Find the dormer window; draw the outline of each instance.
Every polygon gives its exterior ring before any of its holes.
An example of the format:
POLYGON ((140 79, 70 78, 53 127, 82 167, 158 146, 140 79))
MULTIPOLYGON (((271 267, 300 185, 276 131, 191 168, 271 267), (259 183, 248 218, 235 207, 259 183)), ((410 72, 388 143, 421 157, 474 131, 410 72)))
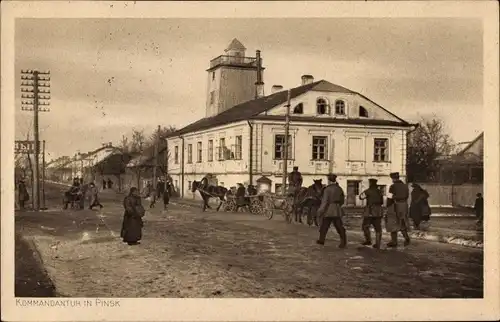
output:
POLYGON ((335 114, 340 115, 345 115, 345 102, 341 100, 337 100, 335 103, 335 114))
POLYGON ((317 105, 317 114, 319 115, 323 115, 328 114, 328 111, 329 105, 327 100, 323 98, 318 98, 316 103, 317 105))
POLYGON ((362 106, 359 106, 359 117, 363 117, 367 118, 368 117, 368 113, 367 109, 362 106))
POLYGON ((300 103, 294 107, 293 114, 303 114, 303 103, 300 103))

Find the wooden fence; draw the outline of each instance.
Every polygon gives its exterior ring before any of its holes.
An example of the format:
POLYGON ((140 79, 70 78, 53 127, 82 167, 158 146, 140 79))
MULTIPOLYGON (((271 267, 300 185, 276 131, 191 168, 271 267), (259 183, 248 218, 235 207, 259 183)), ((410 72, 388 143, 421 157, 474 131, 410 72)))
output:
POLYGON ((433 183, 419 183, 419 185, 426 190, 427 190, 430 196, 429 203, 432 206, 445 206, 468 207, 473 206, 476 198, 476 193, 483 193, 483 184, 465 184, 457 185, 433 183))

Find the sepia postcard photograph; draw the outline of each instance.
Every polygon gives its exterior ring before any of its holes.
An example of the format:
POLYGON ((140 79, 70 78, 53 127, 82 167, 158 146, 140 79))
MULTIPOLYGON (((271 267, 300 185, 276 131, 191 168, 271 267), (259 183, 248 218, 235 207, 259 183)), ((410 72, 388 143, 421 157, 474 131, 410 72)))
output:
POLYGON ((2 2, 1 151, 2 321, 227 321, 498 320, 500 316, 499 291, 499 105, 498 4, 493 1, 286 2, 8 1, 2 2))

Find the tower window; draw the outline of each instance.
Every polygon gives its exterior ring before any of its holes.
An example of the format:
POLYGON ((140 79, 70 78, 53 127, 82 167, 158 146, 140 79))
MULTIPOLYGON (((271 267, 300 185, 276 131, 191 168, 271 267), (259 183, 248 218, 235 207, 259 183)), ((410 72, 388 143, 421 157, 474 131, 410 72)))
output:
POLYGON ((303 103, 300 103, 294 107, 293 114, 303 114, 303 103))
POLYGON ((368 113, 367 109, 362 106, 359 106, 359 117, 368 117, 368 113))
POLYGON ((337 100, 335 103, 335 114, 341 115, 345 115, 345 102, 341 100, 337 100))
POLYGON ((210 104, 214 104, 215 97, 215 93, 216 92, 212 91, 210 93, 210 104))
POLYGON ((212 80, 215 80, 215 72, 212 72, 212 80))
POLYGON ((323 98, 319 98, 318 100, 317 98, 317 104, 316 102, 317 108, 317 114, 321 115, 328 114, 328 104, 327 100, 323 98))

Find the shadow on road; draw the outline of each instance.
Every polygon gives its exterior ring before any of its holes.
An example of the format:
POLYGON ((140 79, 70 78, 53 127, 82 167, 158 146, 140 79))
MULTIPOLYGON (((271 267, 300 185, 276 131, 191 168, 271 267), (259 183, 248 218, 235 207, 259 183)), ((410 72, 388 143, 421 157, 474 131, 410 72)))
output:
POLYGON ((42 265, 38 259, 35 249, 29 242, 23 239, 20 235, 16 234, 15 239, 15 297, 56 297, 55 287, 48 276, 42 265))

